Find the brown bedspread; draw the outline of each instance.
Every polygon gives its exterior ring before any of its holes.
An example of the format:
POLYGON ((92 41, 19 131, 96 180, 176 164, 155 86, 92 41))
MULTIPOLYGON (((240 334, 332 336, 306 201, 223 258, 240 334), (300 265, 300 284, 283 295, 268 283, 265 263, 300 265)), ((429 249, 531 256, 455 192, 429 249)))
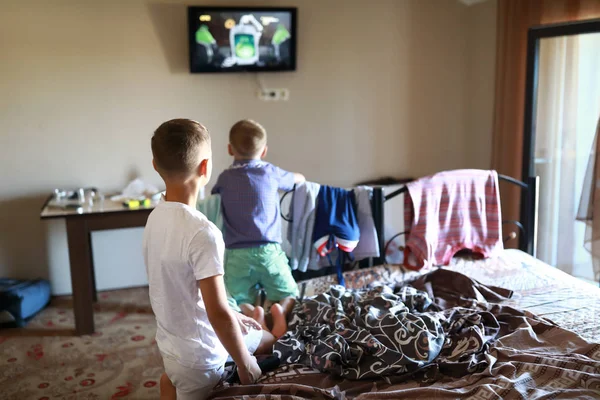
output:
MULTIPOLYGON (((455 260, 449 269, 462 273, 485 284, 503 287, 514 291, 514 298, 486 305, 499 320, 511 328, 490 346, 485 358, 485 368, 474 373, 455 378, 445 374, 406 376, 394 376, 360 381, 344 379, 299 365, 288 365, 268 374, 257 385, 224 387, 215 392, 213 399, 327 399, 472 398, 476 399, 547 398, 600 398, 600 316, 600 289, 579 281, 519 251, 507 250, 500 258, 493 260, 455 260)), ((391 283, 417 277, 419 273, 405 273, 397 267, 376 267, 369 270, 354 271, 346 274, 347 287, 358 288, 391 283)), ((322 293, 336 282, 330 276, 308 282, 306 295, 322 293)))

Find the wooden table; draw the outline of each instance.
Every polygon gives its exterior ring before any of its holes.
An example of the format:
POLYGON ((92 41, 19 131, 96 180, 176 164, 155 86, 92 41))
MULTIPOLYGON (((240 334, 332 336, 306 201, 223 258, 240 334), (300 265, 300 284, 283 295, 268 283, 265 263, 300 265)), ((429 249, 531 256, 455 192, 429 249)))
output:
POLYGON ((124 207, 122 203, 109 200, 96 201, 93 206, 83 205, 79 210, 58 208, 52 205, 50 197, 40 212, 41 220, 52 219, 65 219, 66 223, 69 252, 71 278, 76 329, 78 335, 92 334, 94 331, 93 304, 97 299, 94 266, 92 254, 91 232, 96 231, 137 227, 144 227, 148 217, 154 206, 132 210, 124 207))

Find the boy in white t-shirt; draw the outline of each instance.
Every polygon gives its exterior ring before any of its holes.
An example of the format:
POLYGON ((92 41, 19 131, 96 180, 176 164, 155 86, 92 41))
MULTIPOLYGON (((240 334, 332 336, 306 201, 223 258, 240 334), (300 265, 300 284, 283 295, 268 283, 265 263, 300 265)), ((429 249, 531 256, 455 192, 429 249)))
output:
POLYGON ((210 136, 206 128, 197 122, 184 119, 176 119, 163 123, 154 133, 151 143, 154 167, 166 184, 166 195, 150 215, 144 231, 144 255, 149 281, 150 300, 157 323, 156 341, 163 358, 165 373, 161 378, 161 399, 205 399, 220 379, 228 354, 236 362, 242 384, 254 383, 262 373, 251 353, 270 353, 275 339, 269 332, 262 330, 259 323, 229 308, 223 279, 224 244, 221 232, 195 208, 198 190, 209 182, 212 168, 210 136))

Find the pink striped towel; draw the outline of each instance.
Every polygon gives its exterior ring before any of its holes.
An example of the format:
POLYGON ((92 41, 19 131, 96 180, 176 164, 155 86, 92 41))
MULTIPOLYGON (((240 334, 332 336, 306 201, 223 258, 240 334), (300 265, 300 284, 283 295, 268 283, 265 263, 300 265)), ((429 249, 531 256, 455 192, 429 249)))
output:
POLYGON ((486 257, 494 256, 503 249, 501 225, 501 214, 497 171, 473 170, 455 170, 443 172, 408 183, 408 195, 405 195, 405 225, 409 230, 405 249, 404 266, 413 269, 448 264, 456 252, 465 249, 469 249, 486 257))

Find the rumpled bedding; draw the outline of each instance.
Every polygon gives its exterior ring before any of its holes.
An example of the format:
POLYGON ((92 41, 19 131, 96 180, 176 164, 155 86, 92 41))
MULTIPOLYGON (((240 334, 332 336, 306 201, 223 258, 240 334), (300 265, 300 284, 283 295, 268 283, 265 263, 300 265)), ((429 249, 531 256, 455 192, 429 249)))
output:
MULTIPOLYGON (((491 315, 498 321, 499 333, 483 347, 483 352, 465 353, 456 360, 439 356, 432 363, 414 372, 357 380, 334 375, 302 364, 284 364, 279 368, 264 375, 257 384, 245 386, 221 384, 212 395, 211 400, 259 400, 308 399, 316 400, 451 399, 599 399, 600 392, 600 289, 570 276, 518 250, 505 250, 497 259, 455 258, 451 265, 442 269, 462 273, 451 275, 435 274, 419 279, 423 272, 406 271, 397 266, 381 266, 346 272, 346 287, 361 290, 386 286, 399 296, 401 288, 408 286, 427 294, 432 301, 431 313, 436 305, 445 316, 453 310, 470 309, 475 319, 491 315), (512 289, 514 294, 508 291, 494 286, 512 289), (465 370, 476 370, 465 374, 465 370)), ((310 280, 306 292, 311 296, 328 292, 337 279, 334 275, 310 280)), ((458 319, 454 327, 464 333, 473 332, 474 338, 483 337, 480 326, 472 321, 458 319)), ((464 344, 477 348, 467 340, 464 344)))
POLYGON ((372 289, 352 290, 339 286, 332 286, 329 291, 307 299, 296 307, 286 335, 275 344, 274 353, 286 364, 300 364, 348 379, 363 379, 428 371, 445 372, 457 377, 487 367, 486 353, 490 345, 503 330, 493 311, 478 302, 506 299, 513 293, 507 290, 484 286, 459 273, 445 270, 437 270, 414 281, 398 287, 380 286, 372 289))

